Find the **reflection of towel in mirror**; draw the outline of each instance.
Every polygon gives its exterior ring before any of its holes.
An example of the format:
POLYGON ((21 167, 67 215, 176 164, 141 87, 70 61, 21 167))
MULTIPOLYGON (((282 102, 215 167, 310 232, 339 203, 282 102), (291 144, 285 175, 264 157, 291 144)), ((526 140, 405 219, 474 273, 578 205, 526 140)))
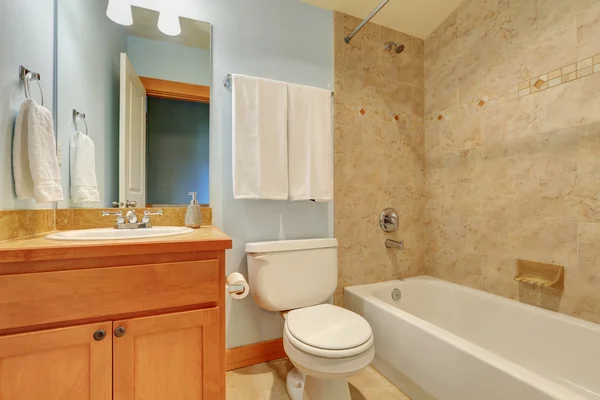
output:
POLYGON ((16 194, 19 199, 29 199, 33 197, 37 203, 55 202, 64 199, 60 182, 60 174, 56 152, 56 145, 51 112, 31 99, 27 99, 20 108, 16 123, 13 144, 13 169, 16 194))
POLYGON ((71 140, 70 147, 71 200, 75 203, 96 202, 100 201, 97 185, 95 166, 95 148, 93 140, 83 133, 78 131, 71 140))

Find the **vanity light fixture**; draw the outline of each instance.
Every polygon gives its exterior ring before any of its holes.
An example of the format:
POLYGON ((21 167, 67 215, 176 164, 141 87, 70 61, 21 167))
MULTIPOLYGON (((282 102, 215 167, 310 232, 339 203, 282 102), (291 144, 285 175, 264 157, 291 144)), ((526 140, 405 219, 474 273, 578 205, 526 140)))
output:
POLYGON ((133 21, 131 5, 121 0, 109 0, 106 12, 107 17, 116 23, 121 25, 128 26, 132 25, 133 21))
POLYGON ((181 32, 181 28, 178 16, 170 14, 163 12, 159 12, 158 26, 157 24, 159 30, 166 35, 173 36, 178 36, 181 32))

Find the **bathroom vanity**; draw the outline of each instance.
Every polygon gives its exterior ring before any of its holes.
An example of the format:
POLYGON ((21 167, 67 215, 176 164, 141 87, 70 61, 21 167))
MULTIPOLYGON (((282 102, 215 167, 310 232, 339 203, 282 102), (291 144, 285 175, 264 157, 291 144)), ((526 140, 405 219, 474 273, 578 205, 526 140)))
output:
POLYGON ((204 227, 186 235, 123 241, 53 241, 41 236, 0 242, 0 399, 27 399, 130 400, 145 398, 182 400, 197 399, 225 399, 225 250, 231 248, 231 239, 214 227, 204 227))

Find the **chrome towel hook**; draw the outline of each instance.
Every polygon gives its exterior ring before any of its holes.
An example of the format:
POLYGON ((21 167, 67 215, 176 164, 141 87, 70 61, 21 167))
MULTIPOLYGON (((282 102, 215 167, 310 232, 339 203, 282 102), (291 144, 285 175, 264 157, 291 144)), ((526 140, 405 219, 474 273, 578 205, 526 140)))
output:
POLYGON ((30 84, 31 81, 35 81, 38 85, 40 91, 41 101, 41 105, 44 106, 44 99, 43 88, 41 82, 41 77, 39 73, 31 71, 21 65, 19 68, 19 80, 24 83, 24 90, 26 98, 31 99, 31 95, 30 84))
POLYGON ((80 131, 77 124, 78 120, 82 120, 85 126, 85 132, 86 136, 89 136, 88 125, 87 127, 86 117, 85 113, 78 112, 77 110, 73 109, 73 111, 72 116, 76 131, 80 131))

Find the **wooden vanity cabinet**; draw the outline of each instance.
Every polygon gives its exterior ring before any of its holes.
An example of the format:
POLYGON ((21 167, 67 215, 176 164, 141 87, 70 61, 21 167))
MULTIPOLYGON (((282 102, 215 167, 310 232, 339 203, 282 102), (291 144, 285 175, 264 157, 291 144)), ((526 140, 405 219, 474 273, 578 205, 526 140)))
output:
POLYGON ((225 400, 225 249, 232 246, 228 238, 214 244, 217 248, 198 252, 198 245, 180 246, 172 254, 163 252, 155 245, 137 257, 128 255, 121 258, 112 257, 109 249, 105 258, 77 258, 78 252, 64 252, 64 263, 55 257, 49 259, 13 261, 0 249, 0 400, 225 400))
POLYGON ((54 400, 108 400, 112 398, 112 352, 113 348, 110 334, 112 325, 110 322, 101 323, 34 332, 17 334, 0 337, 0 400, 31 400, 35 399, 54 400), (95 331, 104 331, 109 337, 99 341, 94 339, 95 331))
POLYGON ((113 331, 125 333, 120 337, 113 337, 113 372, 114 400, 162 399, 177 400, 204 399, 219 399, 219 348, 214 344, 219 342, 219 308, 208 309, 140 318, 113 322, 113 331))

